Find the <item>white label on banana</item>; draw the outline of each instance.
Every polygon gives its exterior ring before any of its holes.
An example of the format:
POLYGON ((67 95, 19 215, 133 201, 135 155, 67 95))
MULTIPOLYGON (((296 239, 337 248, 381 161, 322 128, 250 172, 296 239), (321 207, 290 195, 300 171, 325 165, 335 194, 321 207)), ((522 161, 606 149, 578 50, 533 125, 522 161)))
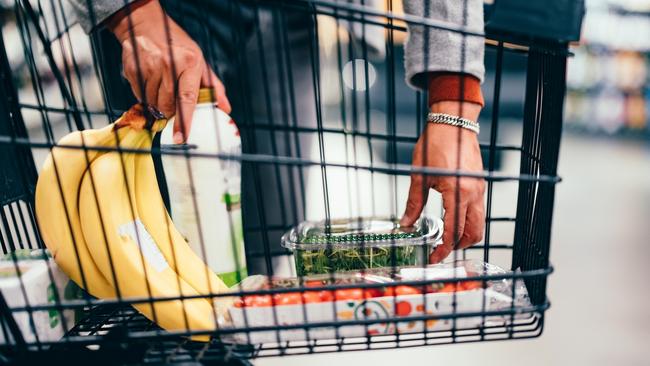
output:
POLYGON ((140 251, 145 259, 156 271, 160 272, 170 267, 169 266, 166 260, 160 251, 153 238, 148 232, 140 219, 136 219, 134 222, 126 223, 119 226, 118 231, 119 234, 125 236, 130 236, 133 241, 139 244, 140 251))

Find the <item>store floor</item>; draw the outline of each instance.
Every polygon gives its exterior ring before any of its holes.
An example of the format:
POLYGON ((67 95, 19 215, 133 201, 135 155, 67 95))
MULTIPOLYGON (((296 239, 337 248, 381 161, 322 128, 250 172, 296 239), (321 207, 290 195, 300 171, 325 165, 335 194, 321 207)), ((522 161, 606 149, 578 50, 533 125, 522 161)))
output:
POLYGON ((561 151, 560 172, 564 180, 558 187, 556 199, 551 257, 556 272, 550 276, 548 291, 552 306, 547 314, 546 329, 539 339, 428 347, 411 349, 315 355, 262 359, 255 361, 257 366, 294 365, 398 365, 402 364, 507 366, 512 365, 647 365, 650 358, 648 343, 650 336, 650 214, 650 145, 637 141, 625 141, 566 134, 561 151))

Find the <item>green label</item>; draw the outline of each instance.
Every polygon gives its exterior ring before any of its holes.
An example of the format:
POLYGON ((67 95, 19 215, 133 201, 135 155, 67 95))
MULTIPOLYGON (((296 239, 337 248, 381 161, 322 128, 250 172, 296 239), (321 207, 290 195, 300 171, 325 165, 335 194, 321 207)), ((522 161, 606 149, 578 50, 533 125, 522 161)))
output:
POLYGON ((218 275, 224 282, 228 287, 231 287, 236 284, 240 282, 246 277, 247 277, 247 268, 243 267, 245 268, 241 268, 239 271, 235 271, 224 273, 218 274, 218 275))
POLYGON ((231 240, 233 258, 230 258, 232 266, 228 265, 224 269, 233 268, 236 270, 229 272, 225 272, 218 275, 224 282, 229 287, 240 282, 247 276, 247 271, 245 255, 242 218, 241 213, 241 194, 238 193, 234 194, 226 192, 222 197, 222 202, 226 203, 226 209, 230 215, 232 225, 231 240))
MULTIPOLYGON (((50 328, 54 328, 59 324, 59 320, 60 314, 58 310, 54 309, 49 309, 48 311, 50 328)), ((55 303, 55 293, 56 289, 54 284, 50 284, 47 289, 47 299, 49 303, 55 303)))
POLYGON ((222 197, 222 202, 226 203, 226 208, 228 212, 235 210, 237 210, 241 208, 241 195, 239 194, 224 193, 222 197))

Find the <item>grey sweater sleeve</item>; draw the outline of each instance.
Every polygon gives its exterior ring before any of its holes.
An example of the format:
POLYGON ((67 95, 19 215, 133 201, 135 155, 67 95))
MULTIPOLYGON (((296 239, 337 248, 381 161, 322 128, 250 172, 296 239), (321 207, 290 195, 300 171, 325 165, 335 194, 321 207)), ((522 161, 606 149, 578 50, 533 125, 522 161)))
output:
MULTIPOLYGON (((420 89, 426 89, 426 72, 437 72, 442 71, 467 73, 475 76, 483 81, 485 71, 484 64, 484 38, 468 35, 464 36, 455 32, 417 25, 409 24, 408 29, 408 36, 405 46, 405 56, 406 82, 412 87, 420 89)), ((482 34, 484 28, 483 13, 483 0, 404 0, 404 9, 405 13, 416 16, 424 17, 459 26, 466 26, 468 30, 482 34)))
POLYGON ((88 33, 97 25, 128 4, 136 0, 67 0, 70 5, 73 14, 84 30, 84 31, 88 33))

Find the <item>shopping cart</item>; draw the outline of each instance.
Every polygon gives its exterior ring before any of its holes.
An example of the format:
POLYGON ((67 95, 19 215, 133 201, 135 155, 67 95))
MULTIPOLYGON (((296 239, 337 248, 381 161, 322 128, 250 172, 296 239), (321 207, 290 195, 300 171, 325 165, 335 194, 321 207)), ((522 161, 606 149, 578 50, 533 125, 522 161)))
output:
MULTIPOLYGON (((236 156, 219 154, 207 156, 184 151, 185 158, 242 161, 242 198, 248 271, 279 277, 290 272, 291 253, 279 245, 281 235, 306 218, 318 217, 328 220, 336 217, 375 214, 396 216, 412 171, 409 155, 426 121, 426 95, 407 89, 403 82, 402 45, 407 23, 457 32, 465 37, 485 37, 489 70, 485 88, 488 103, 481 116, 483 128, 480 138, 486 171, 477 177, 487 180, 485 237, 482 243, 452 255, 454 260, 474 259, 497 264, 512 271, 497 274, 482 272, 455 282, 507 281, 514 298, 518 285, 525 284, 529 301, 524 308, 515 303, 495 311, 484 300, 479 311, 458 311, 454 292, 451 312, 405 318, 394 312, 378 320, 365 316, 288 325, 279 321, 276 307, 272 307, 272 325, 247 324, 215 330, 209 343, 189 341, 193 331, 167 332, 132 308, 130 304, 168 300, 159 298, 99 300, 84 294, 77 300, 66 300, 54 291, 51 302, 16 306, 0 295, 3 342, 0 355, 7 362, 159 363, 166 362, 240 363, 251 357, 393 348, 538 337, 542 333, 546 310, 551 306, 546 295, 546 277, 554 270, 549 262, 549 249, 561 129, 568 43, 578 38, 583 9, 583 2, 558 0, 541 2, 496 1, 485 6, 486 34, 420 17, 402 15, 389 0, 384 10, 373 2, 260 0, 228 3, 233 50, 239 73, 231 80, 225 77, 242 137, 244 152, 236 156), (38 313, 61 314, 69 309, 78 312, 75 324, 61 324, 66 333, 58 340, 39 339, 34 320, 38 313), (448 321, 449 328, 377 335, 370 331, 374 324, 395 325, 406 322, 448 321), (361 202, 349 186, 351 179, 359 185, 359 174, 370 177, 361 202), (506 111, 503 92, 505 82, 520 92, 506 111), (37 337, 28 338, 16 319, 24 315, 37 337), (311 338, 309 330, 332 329, 331 339, 311 338), (520 65, 524 78, 513 77, 503 65, 520 65), (345 337, 345 327, 362 326, 365 334, 345 337), (258 333, 270 334, 272 339, 261 343, 251 341, 258 333), (301 331, 305 339, 285 338, 286 333, 301 331), (234 334, 243 342, 231 341, 234 334)), ((0 52, 0 152, 0 242, 3 254, 19 269, 17 250, 45 248, 36 225, 34 195, 39 165, 58 139, 68 132, 101 126, 113 121, 135 101, 119 71, 119 45, 105 32, 97 31, 88 38, 72 25, 60 1, 19 1, 4 8, 0 52)), ((215 68, 223 61, 216 50, 208 51, 209 31, 194 37, 215 68)), ((287 293, 287 289, 275 288, 233 293, 239 295, 287 293)), ((466 176, 471 174, 420 168, 420 174, 466 176)), ((156 145, 150 150, 160 169, 160 157, 169 151, 156 145)), ((406 283, 413 286, 429 286, 442 281, 430 279, 406 283)), ((198 29, 211 29, 210 19, 198 16, 198 29)), ((352 287, 327 284, 315 289, 326 291, 352 287)), ((353 285, 372 289, 374 285, 353 285)))

